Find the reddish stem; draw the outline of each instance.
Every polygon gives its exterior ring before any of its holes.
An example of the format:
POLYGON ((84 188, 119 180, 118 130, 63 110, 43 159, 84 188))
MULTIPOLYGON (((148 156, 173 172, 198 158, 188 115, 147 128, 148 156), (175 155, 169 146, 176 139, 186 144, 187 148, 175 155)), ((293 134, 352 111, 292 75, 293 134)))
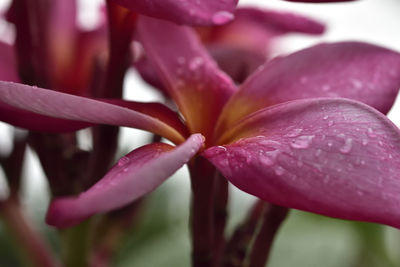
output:
POLYGON ((236 267, 243 266, 249 248, 254 235, 259 225, 264 212, 268 204, 263 201, 257 201, 252 208, 249 213, 245 220, 235 231, 226 246, 224 261, 224 267, 236 267))
POLYGON ((42 240, 40 235, 36 232, 23 213, 21 208, 17 201, 13 197, 3 202, 0 203, 0 213, 4 221, 18 242, 18 243, 26 254, 34 266, 41 267, 47 267, 60 266, 59 262, 56 261, 46 243, 42 240))
POLYGON ((197 157, 191 164, 189 168, 191 176, 192 197, 191 222, 192 248, 192 261, 193 267, 209 267, 213 266, 214 252, 214 182, 215 168, 205 159, 201 157, 197 157))
POLYGON ((259 232, 256 238, 249 257, 249 267, 262 267, 266 266, 270 253, 271 248, 275 237, 280 226, 286 217, 288 213, 288 209, 286 208, 274 205, 269 205, 264 215, 264 220, 262 224, 259 232))
POLYGON ((214 184, 215 195, 214 200, 214 235, 215 257, 214 261, 216 266, 220 266, 221 264, 223 254, 225 245, 225 230, 227 218, 228 190, 228 181, 218 172, 216 172, 214 184))

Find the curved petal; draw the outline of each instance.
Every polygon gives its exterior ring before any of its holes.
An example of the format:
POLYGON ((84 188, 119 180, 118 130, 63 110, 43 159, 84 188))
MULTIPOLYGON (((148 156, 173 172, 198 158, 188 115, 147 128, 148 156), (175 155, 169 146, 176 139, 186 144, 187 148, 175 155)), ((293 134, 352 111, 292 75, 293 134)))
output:
POLYGON ((52 201, 48 211, 46 221, 48 224, 62 228, 72 226, 95 214, 105 212, 122 207, 149 193, 162 183, 170 176, 192 158, 202 146, 204 142, 204 138, 199 134, 194 134, 187 141, 174 149, 172 146, 161 143, 154 143, 135 150, 119 160, 117 164, 98 182, 86 191, 75 197, 70 197, 58 198, 52 201))
POLYGON ((178 26, 172 23, 141 16, 138 20, 137 29, 141 41, 149 58, 165 83, 170 96, 174 99, 186 120, 187 125, 191 132, 200 132, 207 137, 210 136, 218 115, 229 97, 233 94, 235 87, 229 77, 219 70, 215 63, 207 53, 199 41, 195 33, 190 28, 182 26, 178 26))
POLYGON ((97 124, 106 124, 118 126, 132 127, 153 132, 167 138, 173 142, 180 143, 185 139, 177 130, 165 123, 157 119, 130 109, 96 100, 57 92, 21 84, 5 82, 0 82, 0 102, 22 109, 48 116, 97 124))
POLYGON ((3 42, 0 42, 0 80, 14 82, 19 82, 19 80, 17 70, 17 64, 15 54, 14 47, 10 45, 3 42))
POLYGON ((400 228, 400 130, 381 113, 362 103, 344 99, 331 99, 327 98, 292 101, 263 110, 244 119, 233 132, 236 142, 222 147, 213 147, 205 151, 204 155, 220 170, 225 177, 242 190, 275 204, 340 218, 376 222, 400 228))
POLYGON ((226 23, 232 20, 234 17, 233 13, 238 2, 238 0, 189 0, 184 1, 168 0, 114 0, 114 2, 134 11, 145 15, 157 18, 169 20, 179 24, 196 25, 218 25, 226 23))
POLYGON ((54 133, 62 133, 75 131, 92 126, 94 125, 89 123, 79 121, 62 119, 46 116, 20 109, 6 104, 0 101, 0 121, 8 123, 14 126, 24 128, 29 130, 36 131, 54 133))
POLYGON ((321 34, 324 30, 324 25, 312 19, 296 14, 285 12, 279 12, 266 9, 261 9, 246 7, 237 9, 235 15, 235 19, 230 23, 217 27, 206 27, 199 29, 200 34, 203 38, 204 42, 222 70, 229 74, 234 80, 240 84, 259 66, 263 64, 269 56, 272 42, 277 36, 292 32, 296 32, 310 34, 321 34))
POLYGON ((261 108, 296 99, 320 97, 344 97, 360 101, 372 106, 382 112, 387 114, 393 103, 400 86, 400 54, 391 50, 369 44, 356 42, 341 42, 343 43, 322 44, 305 49, 285 57, 273 60, 266 64, 263 69, 253 75, 244 83, 240 89, 230 100, 227 104, 222 115, 220 123, 228 128, 241 118, 261 108))

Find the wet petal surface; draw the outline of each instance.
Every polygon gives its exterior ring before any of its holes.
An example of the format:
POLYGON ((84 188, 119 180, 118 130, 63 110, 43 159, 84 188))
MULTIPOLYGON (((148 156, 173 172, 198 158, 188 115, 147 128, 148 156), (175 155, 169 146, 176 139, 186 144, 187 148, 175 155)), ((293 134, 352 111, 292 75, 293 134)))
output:
POLYGON ((246 118, 231 131, 228 145, 210 148, 203 153, 222 173, 230 181, 242 190, 275 204, 339 218, 375 222, 400 227, 400 130, 379 112, 361 103, 343 99, 312 99, 289 102, 260 111, 246 118))
POLYGON ((86 191, 75 197, 70 197, 58 198, 52 201, 48 211, 46 220, 48 224, 61 228, 68 227, 75 225, 95 214, 105 212, 122 207, 151 192, 194 156, 204 143, 204 138, 199 134, 194 134, 186 142, 175 148, 169 145, 161 143, 156 143, 150 144, 135 150, 123 157, 118 162, 102 179, 86 191))

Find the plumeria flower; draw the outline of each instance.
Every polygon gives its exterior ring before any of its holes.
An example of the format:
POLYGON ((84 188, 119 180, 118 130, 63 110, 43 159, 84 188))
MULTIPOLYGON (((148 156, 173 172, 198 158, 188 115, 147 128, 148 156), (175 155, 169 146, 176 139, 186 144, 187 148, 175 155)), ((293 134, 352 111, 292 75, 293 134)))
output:
POLYGON ((161 105, 85 98, 9 82, 0 82, 0 100, 3 106, 15 109, 2 115, 2 119, 12 123, 34 112, 45 130, 77 129, 96 124, 106 124, 139 128, 158 134, 172 141, 176 146, 158 143, 148 145, 135 150, 124 157, 97 183, 77 196, 69 196, 53 199, 47 215, 47 223, 59 227, 72 226, 93 215, 119 208, 150 192, 184 164, 203 157, 209 160, 226 178, 240 189, 274 204, 344 219, 368 221, 400 227, 400 182, 398 174, 400 170, 400 130, 383 114, 390 109, 400 85, 400 53, 365 43, 349 42, 318 45, 268 62, 237 88, 229 77, 223 73, 209 56, 193 31, 189 28, 142 16, 138 22, 138 33, 149 58, 154 64, 185 121, 161 105), (61 118, 56 129, 45 121, 61 118))
MULTIPOLYGON (((290 33, 296 33, 318 35, 323 33, 325 28, 323 24, 315 20, 293 13, 273 11, 268 9, 261 9, 249 7, 238 7, 235 13, 235 19, 228 23, 223 25, 210 27, 198 27, 197 30, 202 41, 220 68, 232 78, 236 83, 241 83, 253 72, 270 58, 273 51, 274 42, 277 38, 290 33)), ((163 85, 150 63, 144 56, 135 65, 144 80, 157 88, 162 89, 163 85)))

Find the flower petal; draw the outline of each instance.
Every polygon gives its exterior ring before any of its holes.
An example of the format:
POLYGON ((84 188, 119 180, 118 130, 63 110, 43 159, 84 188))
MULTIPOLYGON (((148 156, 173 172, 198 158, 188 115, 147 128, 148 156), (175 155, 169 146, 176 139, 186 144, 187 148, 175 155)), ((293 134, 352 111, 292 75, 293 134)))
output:
POLYGON ((320 97, 344 97, 360 101, 372 106, 382 112, 387 113, 391 107, 400 86, 400 54, 391 50, 369 44, 356 42, 341 42, 343 43, 322 44, 306 49, 282 58, 278 58, 267 63, 264 68, 250 77, 228 103, 221 118, 221 124, 225 124, 227 129, 239 119, 261 108, 296 99, 320 97))
POLYGON ((25 110, 48 116, 97 124, 106 124, 118 126, 123 126, 136 128, 153 132, 167 138, 176 143, 180 143, 185 139, 177 130, 165 123, 157 119, 136 111, 100 101, 82 97, 66 94, 39 88, 21 84, 5 82, 0 82, 0 102, 25 110))
POLYGON ((220 170, 225 177, 242 190, 275 204, 340 218, 376 222, 400 228, 400 130, 381 113, 362 103, 344 99, 324 98, 292 101, 262 110, 244 119, 232 132, 233 136, 230 140, 235 142, 222 147, 213 147, 205 151, 204 155, 220 170))
POLYGON ((94 125, 89 123, 79 121, 69 120, 56 118, 38 114, 17 108, 6 104, 0 101, 0 121, 8 123, 14 126, 23 128, 34 131, 46 132, 55 133, 62 133, 75 131, 92 126, 94 125))
POLYGON ((238 0, 201 0, 203 1, 193 0, 180 1, 172 0, 145 0, 147 1, 139 0, 114 0, 114 2, 134 11, 145 15, 157 18, 169 20, 179 24, 198 25, 219 25, 228 22, 234 18, 233 13, 238 2, 238 0))
POLYGON ((51 225, 62 228, 72 226, 95 214, 105 212, 122 207, 151 192, 158 186, 193 157, 202 146, 204 142, 204 138, 199 134, 194 134, 187 141, 174 149, 172 146, 161 143, 155 143, 147 145, 133 151, 119 160, 117 164, 98 182, 86 191, 75 197, 70 197, 58 198, 52 201, 47 214, 46 222, 51 225))
POLYGON ((175 101, 186 120, 188 127, 191 132, 200 132, 207 137, 211 134, 217 118, 223 106, 235 90, 235 86, 228 76, 218 69, 215 63, 207 53, 192 29, 184 26, 178 26, 172 23, 143 16, 138 19, 137 30, 141 41, 149 58, 165 83, 169 94, 175 101))
POLYGON ((15 56, 15 52, 13 46, 10 45, 0 41, 0 80, 14 82, 18 82, 19 80, 17 70, 17 64, 15 56))

